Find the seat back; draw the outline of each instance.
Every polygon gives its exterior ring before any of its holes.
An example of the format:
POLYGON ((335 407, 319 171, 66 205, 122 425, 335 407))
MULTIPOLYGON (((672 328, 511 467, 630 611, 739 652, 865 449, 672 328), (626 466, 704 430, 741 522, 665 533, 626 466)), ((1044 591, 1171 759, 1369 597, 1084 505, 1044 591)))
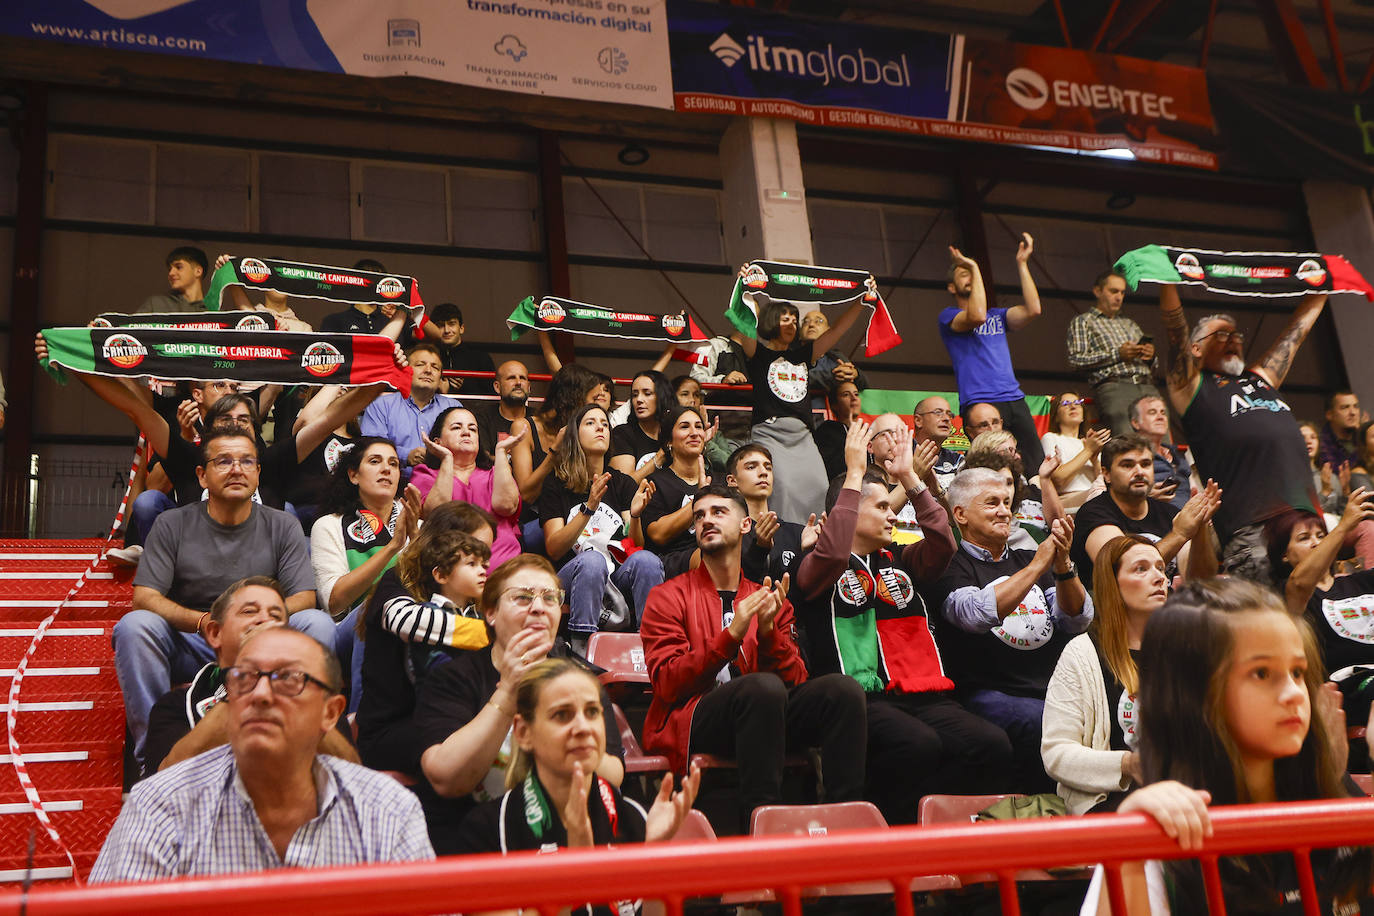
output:
POLYGON ((645 662, 643 645, 638 633, 599 632, 591 636, 588 645, 588 661, 606 671, 601 677, 602 683, 650 684, 645 662))
POLYGON ((689 840, 716 840, 717 836, 707 817, 699 810, 690 808, 673 839, 678 841, 689 840))
POLYGON ((884 828, 888 826, 880 811, 872 803, 862 801, 809 805, 768 805, 755 808, 751 821, 751 836, 779 835, 825 836, 832 832, 873 828, 884 828))
POLYGON ((622 746, 626 758, 646 756, 624 712, 618 704, 612 702, 612 709, 616 724, 619 731, 622 746))
POLYGON ((1351 778, 1362 791, 1367 795, 1374 795, 1374 775, 1368 774, 1351 774, 1351 778))
POLYGON ((1021 797, 1013 793, 1012 795, 972 795, 968 796, 948 795, 926 795, 921 800, 918 811, 918 824, 951 823, 969 823, 978 812, 1003 799, 1021 797))

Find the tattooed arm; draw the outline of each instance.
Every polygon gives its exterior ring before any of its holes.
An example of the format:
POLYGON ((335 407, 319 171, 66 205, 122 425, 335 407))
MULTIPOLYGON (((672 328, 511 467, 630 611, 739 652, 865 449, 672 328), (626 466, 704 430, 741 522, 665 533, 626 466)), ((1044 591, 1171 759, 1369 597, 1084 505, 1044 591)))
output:
POLYGON ((1290 321, 1278 339, 1252 370, 1263 377, 1272 387, 1279 388, 1287 375, 1298 349, 1303 342, 1318 318, 1327 300, 1327 294, 1313 294, 1304 297, 1302 304, 1296 309, 1290 321))
POLYGON ((1190 403, 1199 385, 1199 367, 1191 352, 1188 326, 1176 287, 1169 284, 1160 284, 1160 304, 1161 316, 1168 338, 1168 360, 1167 383, 1171 400, 1175 410, 1182 414, 1190 403))

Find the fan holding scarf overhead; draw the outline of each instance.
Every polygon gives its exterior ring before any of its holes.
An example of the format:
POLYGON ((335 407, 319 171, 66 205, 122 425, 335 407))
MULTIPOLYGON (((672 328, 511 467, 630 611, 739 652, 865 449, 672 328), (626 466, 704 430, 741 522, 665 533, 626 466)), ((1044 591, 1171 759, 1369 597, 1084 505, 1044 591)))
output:
POLYGON ((861 271, 757 260, 746 264, 739 273, 726 316, 741 333, 753 400, 751 440, 767 446, 777 473, 770 507, 782 521, 801 521, 822 512, 827 480, 824 465, 812 435, 812 416, 808 389, 810 367, 842 338, 866 308, 871 311, 866 336, 865 356, 877 355, 901 342, 871 274, 861 271), (800 338, 800 307, 809 305, 839 314, 830 319, 830 329, 813 341, 800 338))

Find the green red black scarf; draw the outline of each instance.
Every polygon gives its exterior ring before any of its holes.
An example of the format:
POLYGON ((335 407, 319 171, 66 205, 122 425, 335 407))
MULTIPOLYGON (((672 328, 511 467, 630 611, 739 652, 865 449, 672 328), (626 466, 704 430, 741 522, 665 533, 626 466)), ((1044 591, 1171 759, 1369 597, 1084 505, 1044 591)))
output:
POLYGON ((50 328, 43 332, 50 354, 43 367, 64 383, 62 368, 89 374, 119 377, 151 376, 171 380, 227 379, 270 384, 334 384, 356 386, 382 382, 409 396, 412 370, 398 368, 393 359, 394 341, 381 335, 275 332, 265 335, 257 331, 222 330, 216 331, 151 328, 81 328, 50 328))
POLYGON ((865 356, 872 357, 896 346, 902 342, 871 273, 859 270, 757 260, 750 262, 736 281, 726 316, 737 329, 751 338, 756 337, 759 310, 769 302, 797 305, 818 305, 825 311, 835 307, 846 307, 861 299, 870 310, 869 322, 865 334, 865 356))
POLYGON ((520 301, 506 321, 513 342, 527 330, 556 331, 592 336, 664 342, 708 339, 686 312, 666 315, 619 311, 611 308, 554 297, 544 297, 537 301, 531 296, 520 301))
POLYGON ((333 302, 403 307, 410 311, 417 337, 423 337, 422 329, 426 320, 417 280, 412 277, 267 258, 242 257, 231 259, 215 271, 204 299, 206 310, 219 311, 224 303, 224 294, 231 287, 275 292, 294 297, 321 299, 333 302))
POLYGON ((1125 253, 1114 265, 1134 290, 1142 283, 1197 285, 1223 295, 1270 297, 1296 297, 1314 293, 1359 293, 1374 302, 1374 288, 1343 256, 1308 253, 1256 252, 1222 252, 1198 249, 1149 245, 1125 253))
POLYGON ((208 311, 176 313, 102 313, 92 321, 92 326, 99 328, 166 328, 200 330, 278 330, 279 325, 273 313, 254 310, 208 311))

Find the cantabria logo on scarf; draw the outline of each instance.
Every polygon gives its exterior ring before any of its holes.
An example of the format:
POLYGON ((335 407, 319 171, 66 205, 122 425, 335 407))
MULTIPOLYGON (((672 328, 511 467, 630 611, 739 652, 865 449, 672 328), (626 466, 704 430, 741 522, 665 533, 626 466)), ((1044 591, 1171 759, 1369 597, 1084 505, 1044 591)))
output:
POLYGON ((538 317, 545 322, 552 324, 557 324, 562 322, 566 316, 566 312, 560 304, 547 299, 540 302, 538 310, 538 317))
POLYGON ((91 322, 91 327, 102 328, 110 328, 114 326, 110 321, 102 317, 96 317, 91 322))
POLYGON ((873 590, 873 584, 871 576, 865 571, 852 570, 846 570, 837 583, 837 591, 839 596, 845 603, 858 607, 864 606, 873 590))
POLYGON ((302 367, 313 376, 322 378, 330 376, 346 361, 340 350, 328 342, 316 342, 307 347, 302 356, 302 367))
MULTIPOLYGON (((1038 585, 1033 585, 1017 608, 1003 620, 1002 624, 992 629, 992 633, 1011 647, 1025 651, 1037 649, 1049 642, 1053 635, 1054 628, 1043 592, 1038 585)), ((995 585, 1009 577, 1001 577, 990 584, 995 585)))
POLYGON ((1176 259, 1175 268, 1179 274, 1192 280, 1202 280, 1205 276, 1205 272, 1195 255, 1188 253, 1183 253, 1176 259))
POLYGON ((365 517, 360 517, 349 526, 349 534, 351 538, 360 543, 368 543, 375 539, 377 531, 374 527, 372 520, 365 517))
POLYGON ((388 299, 394 299, 400 297, 405 291, 405 286, 402 281, 394 277, 386 277, 377 282, 376 289, 377 294, 388 299))
POLYGON ((102 356, 116 366, 127 369, 140 365, 148 354, 148 350, 133 336, 126 334, 114 334, 106 338, 102 346, 102 356))
POLYGON ((760 266, 756 264, 749 264, 742 278, 743 284, 751 289, 761 289, 767 286, 769 279, 767 272, 760 266))
POLYGON ((240 273, 245 279, 255 283, 262 283, 270 277, 271 271, 263 261, 255 258, 245 258, 240 261, 240 273))
POLYGON ((1327 270, 1318 262, 1308 258, 1301 263, 1296 273, 1297 277, 1313 287, 1321 287, 1327 280, 1327 270))
POLYGON ((251 330, 255 331, 264 330, 269 330, 269 326, 267 322, 263 317, 255 315, 250 315, 241 319, 235 326, 237 330, 251 330))
POLYGON ((684 315, 679 314, 677 315, 664 315, 661 320, 662 327, 667 334, 673 337, 679 337, 687 330, 687 322, 684 315))

